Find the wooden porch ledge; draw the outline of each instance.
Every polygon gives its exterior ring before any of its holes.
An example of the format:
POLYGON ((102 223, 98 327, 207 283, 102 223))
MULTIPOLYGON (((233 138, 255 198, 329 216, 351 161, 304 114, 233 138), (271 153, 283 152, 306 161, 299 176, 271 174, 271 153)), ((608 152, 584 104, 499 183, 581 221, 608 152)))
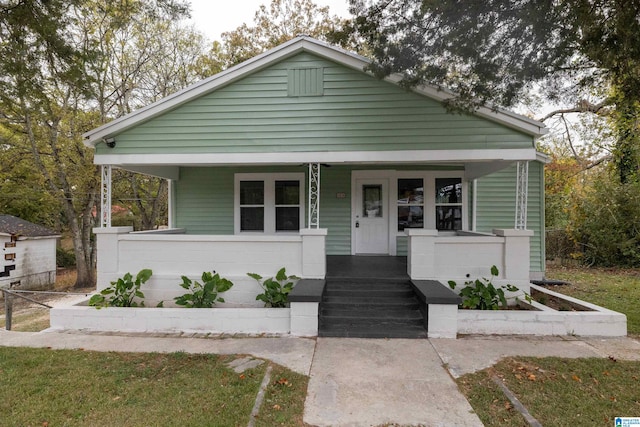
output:
POLYGON ((427 305, 432 304, 452 304, 459 305, 462 301, 461 297, 447 286, 436 280, 411 280, 411 284, 419 300, 427 305))
POLYGON ((288 302, 319 302, 321 301, 326 281, 323 279, 300 279, 288 296, 288 302))

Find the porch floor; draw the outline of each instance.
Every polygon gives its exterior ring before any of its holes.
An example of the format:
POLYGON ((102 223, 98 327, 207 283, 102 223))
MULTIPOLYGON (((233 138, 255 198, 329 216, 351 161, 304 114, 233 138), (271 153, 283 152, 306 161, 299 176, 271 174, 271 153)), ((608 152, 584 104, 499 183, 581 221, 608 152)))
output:
POLYGON ((339 278, 361 278, 408 279, 407 268, 407 256, 353 256, 329 255, 326 258, 327 262, 326 279, 339 278))

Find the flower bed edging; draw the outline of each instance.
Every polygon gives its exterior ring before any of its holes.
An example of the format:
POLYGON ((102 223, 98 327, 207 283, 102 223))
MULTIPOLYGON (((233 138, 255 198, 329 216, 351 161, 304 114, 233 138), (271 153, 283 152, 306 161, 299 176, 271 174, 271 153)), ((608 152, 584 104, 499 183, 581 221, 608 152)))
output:
POLYGON ((457 314, 458 334, 536 335, 566 335, 589 336, 627 336, 626 315, 608 309, 551 291, 532 284, 532 288, 548 294, 589 308, 594 311, 571 312, 567 311, 557 311, 535 302, 531 304, 541 311, 493 310, 465 310, 459 309, 457 314))
POLYGON ((51 329, 80 330, 107 332, 141 332, 158 333, 193 332, 217 334, 275 334, 280 335, 289 334, 291 329, 291 310, 287 308, 204 308, 200 309, 182 308, 131 308, 109 307, 98 309, 84 305, 51 309, 50 315, 51 329))

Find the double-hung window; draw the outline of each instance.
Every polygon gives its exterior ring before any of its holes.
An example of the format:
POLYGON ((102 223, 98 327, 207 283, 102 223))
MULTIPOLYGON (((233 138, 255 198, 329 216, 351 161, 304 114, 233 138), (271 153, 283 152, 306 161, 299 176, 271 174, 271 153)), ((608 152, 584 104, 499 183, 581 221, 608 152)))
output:
POLYGON ((285 173, 281 174, 236 174, 235 181, 235 227, 236 233, 257 233, 272 234, 286 232, 298 232, 304 225, 304 213, 303 192, 304 174, 296 173, 285 173))
POLYGON ((462 185, 462 180, 459 178, 435 178, 435 197, 436 229, 445 231, 448 230, 462 230, 462 212, 463 208, 462 185))
POLYGON ((424 228, 424 179, 420 178, 399 178, 397 182, 398 186, 397 214, 398 222, 397 230, 401 231, 407 228, 424 228))

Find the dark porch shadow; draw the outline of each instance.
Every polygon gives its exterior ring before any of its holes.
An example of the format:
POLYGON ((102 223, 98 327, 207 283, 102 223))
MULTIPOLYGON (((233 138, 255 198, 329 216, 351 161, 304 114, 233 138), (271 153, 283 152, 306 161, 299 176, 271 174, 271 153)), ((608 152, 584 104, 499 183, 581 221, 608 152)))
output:
POLYGON ((403 256, 355 256, 327 255, 327 278, 389 278, 408 279, 407 270, 407 257, 403 256))

